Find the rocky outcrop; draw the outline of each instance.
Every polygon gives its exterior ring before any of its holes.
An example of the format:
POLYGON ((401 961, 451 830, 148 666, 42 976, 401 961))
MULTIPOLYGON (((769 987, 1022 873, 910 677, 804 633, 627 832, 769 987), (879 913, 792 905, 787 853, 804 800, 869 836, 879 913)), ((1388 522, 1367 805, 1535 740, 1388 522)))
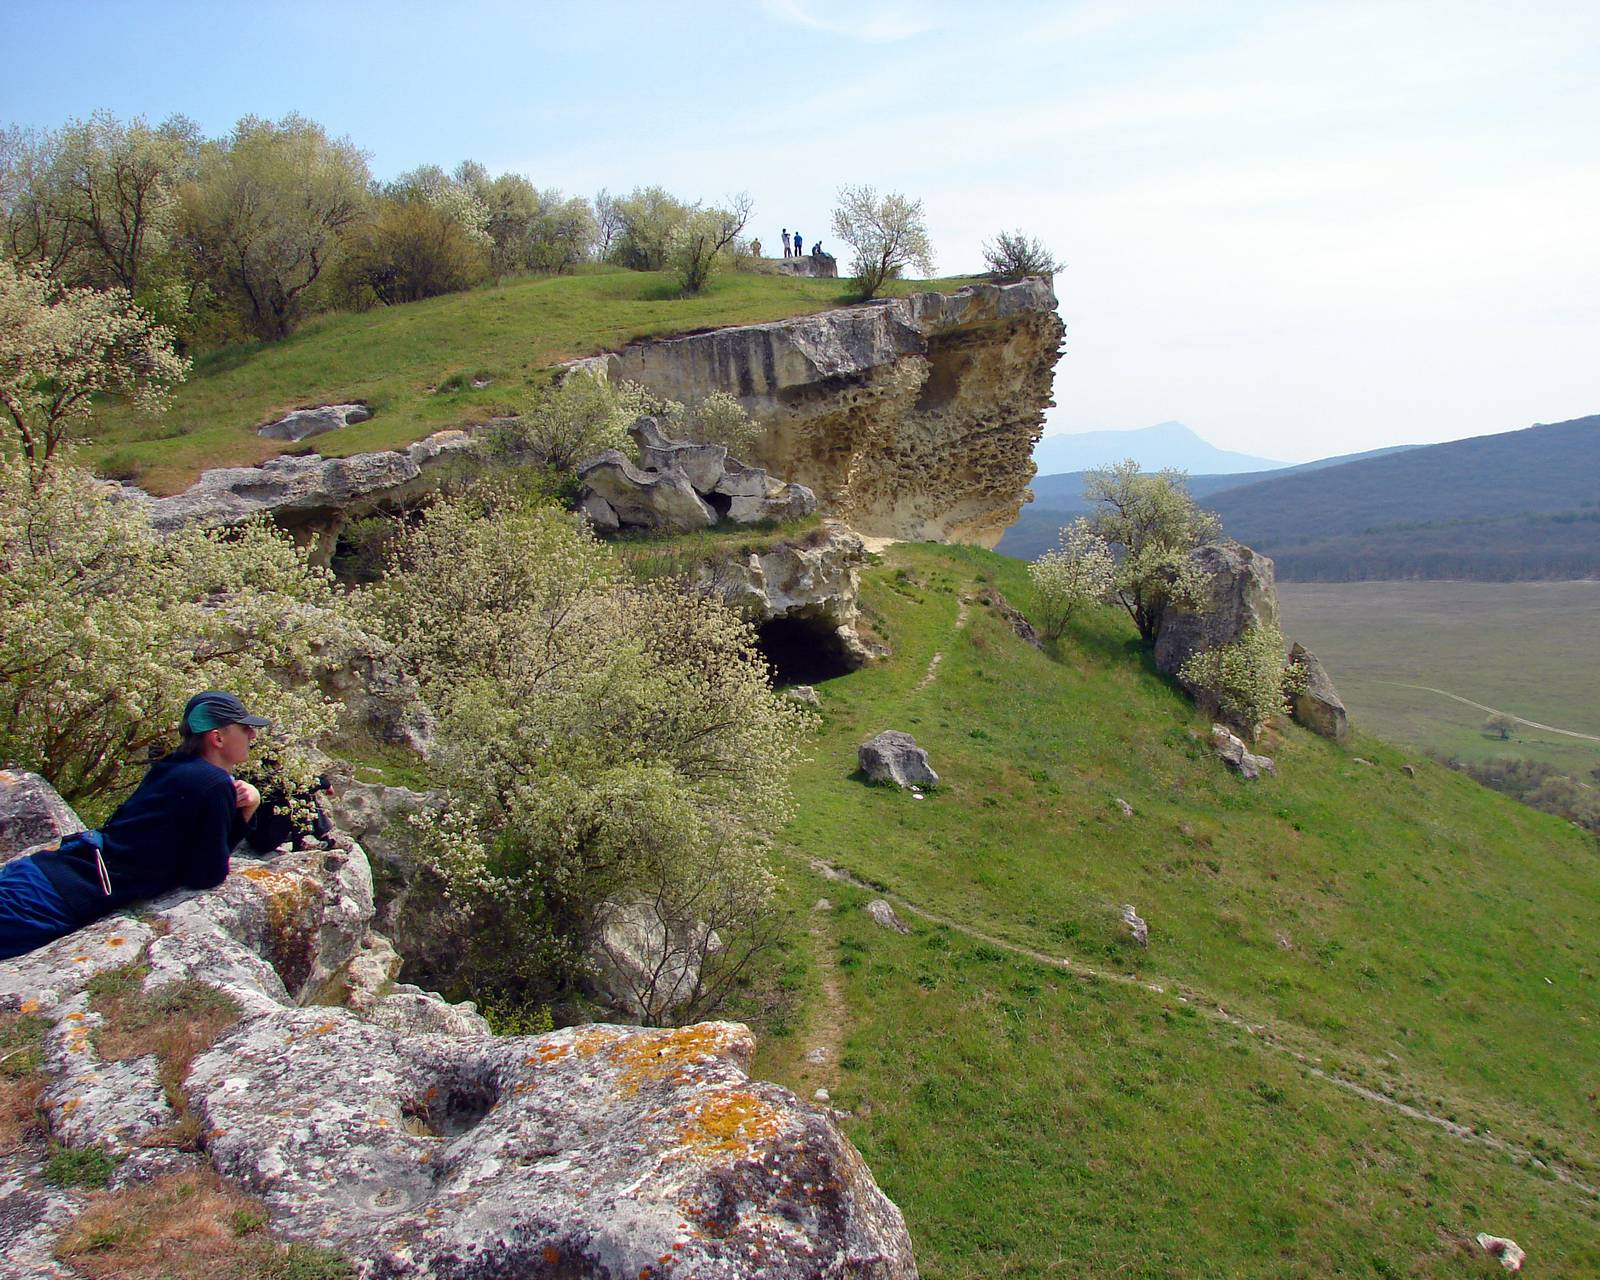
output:
POLYGON ((725 555, 711 554, 696 564, 688 574, 692 588, 717 596, 758 627, 782 620, 803 625, 815 632, 814 643, 844 670, 860 667, 872 655, 856 631, 859 614, 859 568, 867 558, 862 538, 838 522, 825 521, 820 529, 763 549, 725 555))
POLYGON ((615 382, 631 381, 686 404, 717 390, 729 391, 764 430, 751 461, 814 490, 823 508, 867 535, 995 544, 1029 496, 1033 444, 1040 434, 1063 330, 1049 281, 1031 278, 1013 284, 972 286, 950 294, 923 293, 781 321, 629 345, 619 352, 575 362, 615 382))
POLYGON ((807 252, 799 256, 772 260, 777 274, 802 277, 834 279, 838 276, 837 259, 831 254, 807 252))
MULTIPOLYGON (((742 1025, 713 1022, 672 1030, 590 1025, 527 1038, 485 1035, 474 1011, 413 989, 388 990, 393 958, 369 932, 372 878, 357 844, 242 863, 218 890, 171 895, 134 916, 113 915, 32 954, 0 963, 0 1011, 34 1013, 48 1019, 45 1100, 52 1137, 122 1157, 119 1180, 138 1181, 201 1159, 158 1145, 173 1117, 152 1058, 104 1061, 96 1039, 106 1015, 93 1009, 87 987, 92 976, 142 960, 146 993, 195 980, 229 997, 239 1020, 193 1062, 181 1087, 213 1165, 264 1200, 276 1235, 338 1248, 365 1280, 434 1277, 481 1280, 510 1275, 909 1278, 917 1274, 903 1220, 828 1113, 746 1073, 755 1045, 742 1025)), ((51 1275, 48 1240, 79 1203, 45 1185, 43 1144, 8 1159, 0 1184, 0 1237, 12 1221, 29 1223, 21 1253, 9 1246, 0 1275, 51 1275)))
POLYGON ((257 434, 263 438, 295 442, 369 420, 373 413, 364 403, 353 403, 326 405, 293 411, 280 419, 257 428, 257 434))
POLYGON ((939 779, 929 763, 928 753, 917 745, 912 735, 900 731, 886 730, 861 744, 858 750, 858 765, 869 781, 894 783, 901 788, 937 786, 939 779))
POLYGON ((1176 675, 1184 663, 1195 654, 1237 641, 1249 628, 1278 625, 1279 615, 1272 560, 1239 543, 1225 542, 1203 545, 1190 554, 1190 562, 1204 582, 1196 608, 1169 606, 1161 616, 1154 648, 1155 665, 1162 674, 1176 675))
POLYGON ((760 468, 749 467, 729 457, 725 446, 668 439, 652 417, 640 418, 628 431, 638 446, 640 463, 636 468, 621 452, 613 449, 579 464, 578 475, 584 484, 577 504, 600 533, 629 529, 660 533, 681 533, 709 527, 724 517, 734 525, 804 518, 816 510, 816 498, 806 487, 776 480, 760 468))
POLYGON ((1290 684, 1289 702, 1292 718, 1301 725, 1322 736, 1341 742, 1348 740, 1350 730, 1347 711, 1327 670, 1317 657, 1297 642, 1291 646, 1287 666, 1298 675, 1290 684))
POLYGON ((302 538, 315 540, 319 562, 327 564, 340 530, 349 519, 385 510, 399 509, 433 483, 424 472, 470 449, 474 433, 464 429, 438 432, 403 449, 356 454, 341 458, 281 456, 253 467, 218 468, 204 472, 196 483, 180 494, 159 499, 127 486, 121 492, 127 499, 146 503, 153 527, 165 532, 188 524, 229 526, 266 514, 302 538))

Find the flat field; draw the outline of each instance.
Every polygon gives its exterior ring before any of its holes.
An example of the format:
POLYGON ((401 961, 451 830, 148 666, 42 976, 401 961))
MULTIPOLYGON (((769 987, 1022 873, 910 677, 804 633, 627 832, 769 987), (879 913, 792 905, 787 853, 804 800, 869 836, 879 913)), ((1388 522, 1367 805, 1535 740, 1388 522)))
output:
POLYGON ((1399 745, 1477 760, 1499 755, 1523 755, 1581 775, 1600 762, 1600 580, 1558 582, 1373 581, 1349 583, 1282 583, 1279 590, 1285 637, 1302 642, 1324 660, 1359 726, 1399 745), (1489 713, 1455 699, 1459 698, 1590 738, 1581 738, 1519 724, 1506 742, 1484 732, 1489 713))

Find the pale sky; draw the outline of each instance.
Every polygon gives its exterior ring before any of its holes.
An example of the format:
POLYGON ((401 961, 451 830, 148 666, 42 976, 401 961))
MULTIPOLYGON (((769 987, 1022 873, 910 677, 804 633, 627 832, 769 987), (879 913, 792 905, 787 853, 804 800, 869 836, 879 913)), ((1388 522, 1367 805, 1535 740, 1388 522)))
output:
POLYGON ((1441 441, 1600 412, 1600 5, 1593 3, 1163 3, 1158 0, 1039 4, 833 0, 609 5, 338 3, 16 5, 0 11, 0 38, 12 53, 0 91, 0 122, 50 128, 99 108, 155 120, 179 111, 219 134, 241 115, 302 112, 368 150, 375 175, 469 158, 583 195, 657 182, 690 199, 750 191, 760 239, 774 246, 784 225, 832 248, 828 214, 840 183, 870 182, 923 200, 941 275, 980 269, 980 242, 1006 227, 1041 236, 1067 265, 1055 282, 1068 332, 1050 431, 1126 428, 1179 418, 1217 446, 1293 461, 1405 442, 1441 441))

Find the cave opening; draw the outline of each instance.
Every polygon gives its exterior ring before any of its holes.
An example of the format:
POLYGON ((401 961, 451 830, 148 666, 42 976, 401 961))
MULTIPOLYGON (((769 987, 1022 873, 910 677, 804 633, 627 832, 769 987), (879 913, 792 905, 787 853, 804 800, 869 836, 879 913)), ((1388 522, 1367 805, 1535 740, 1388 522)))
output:
POLYGON ((757 645, 771 668, 773 683, 776 687, 813 684, 848 673, 857 665, 838 636, 836 628, 825 619, 788 616, 773 619, 757 627, 757 645))

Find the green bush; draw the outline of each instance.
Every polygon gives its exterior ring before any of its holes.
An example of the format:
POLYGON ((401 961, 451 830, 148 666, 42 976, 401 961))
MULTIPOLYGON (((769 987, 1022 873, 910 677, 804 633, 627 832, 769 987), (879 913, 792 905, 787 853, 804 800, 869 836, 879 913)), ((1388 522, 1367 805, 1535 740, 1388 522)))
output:
POLYGON ((1284 671, 1284 640, 1276 624, 1248 628, 1237 641, 1192 655, 1178 672, 1180 681, 1194 691, 1198 699, 1226 721, 1253 739, 1267 722, 1287 712, 1286 688, 1302 674, 1299 667, 1284 671))

